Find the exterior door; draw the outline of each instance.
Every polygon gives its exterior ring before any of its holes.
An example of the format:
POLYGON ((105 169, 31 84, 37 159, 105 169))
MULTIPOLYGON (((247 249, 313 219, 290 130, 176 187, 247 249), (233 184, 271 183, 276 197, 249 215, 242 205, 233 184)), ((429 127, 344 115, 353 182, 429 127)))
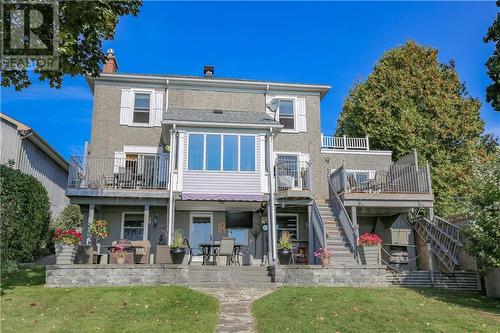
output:
POLYGON ((190 240, 190 244, 193 249, 193 255, 201 255, 200 244, 203 243, 211 242, 213 238, 212 235, 212 214, 195 214, 191 215, 190 240))

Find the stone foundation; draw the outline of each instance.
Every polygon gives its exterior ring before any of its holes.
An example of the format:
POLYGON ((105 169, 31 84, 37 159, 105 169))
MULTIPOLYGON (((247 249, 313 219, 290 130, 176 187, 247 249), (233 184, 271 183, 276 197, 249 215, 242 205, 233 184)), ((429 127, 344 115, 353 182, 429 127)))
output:
POLYGON ((336 286, 387 286, 386 274, 386 270, 384 266, 337 267, 324 267, 311 265, 309 266, 277 266, 269 268, 274 282, 283 285, 313 285, 336 286))

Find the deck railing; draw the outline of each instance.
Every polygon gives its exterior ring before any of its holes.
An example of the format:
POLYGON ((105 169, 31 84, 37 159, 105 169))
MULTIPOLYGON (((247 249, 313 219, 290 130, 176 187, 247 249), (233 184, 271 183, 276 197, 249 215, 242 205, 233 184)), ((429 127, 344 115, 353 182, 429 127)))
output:
POLYGON ((344 136, 341 137, 327 136, 322 135, 322 148, 331 149, 338 149, 349 150, 347 149, 356 150, 369 150, 369 141, 368 137, 360 138, 351 138, 344 136))
POLYGON ((276 162, 275 166, 276 184, 276 188, 278 191, 285 190, 311 190, 311 170, 310 163, 305 161, 295 161, 291 160, 289 161, 280 161, 276 162))
POLYGON ((68 181, 68 188, 93 188, 97 189, 101 188, 118 189, 166 189, 168 184, 168 172, 169 160, 167 154, 158 154, 154 155, 139 155, 135 159, 123 158, 91 157, 73 157, 70 162, 68 181))
POLYGON ((363 170, 349 169, 348 167, 342 166, 332 172, 330 176, 333 187, 337 193, 343 192, 348 193, 430 193, 431 189, 430 174, 428 166, 402 165, 391 165, 388 169, 380 170, 363 170))

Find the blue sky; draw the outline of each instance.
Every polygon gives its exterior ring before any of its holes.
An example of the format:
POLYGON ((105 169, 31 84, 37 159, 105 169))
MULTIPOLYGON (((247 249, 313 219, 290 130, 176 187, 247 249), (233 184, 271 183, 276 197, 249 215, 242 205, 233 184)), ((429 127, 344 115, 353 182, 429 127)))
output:
MULTIPOLYGON (((332 88, 321 104, 322 132, 332 134, 345 97, 355 81, 365 79, 385 50, 402 44, 409 39, 438 49, 440 61, 445 62, 455 58, 457 70, 470 95, 479 98, 483 104, 481 114, 486 123, 486 131, 500 136, 500 112, 495 112, 485 101, 485 88, 489 83, 484 64, 495 47, 483 43, 482 39, 497 13, 494 2, 348 2, 204 3, 145 2, 137 18, 123 17, 118 26, 115 40, 105 42, 104 48, 114 47, 121 72, 136 73, 158 73, 200 75, 204 64, 214 64, 216 76, 297 82, 330 84, 332 88)), ((33 127, 65 157, 82 153, 83 142, 90 139, 92 108, 92 96, 83 78, 67 77, 61 90, 50 89, 46 83, 35 82, 32 87, 21 93, 9 88, 2 90, 1 103, 2 111, 33 127)))

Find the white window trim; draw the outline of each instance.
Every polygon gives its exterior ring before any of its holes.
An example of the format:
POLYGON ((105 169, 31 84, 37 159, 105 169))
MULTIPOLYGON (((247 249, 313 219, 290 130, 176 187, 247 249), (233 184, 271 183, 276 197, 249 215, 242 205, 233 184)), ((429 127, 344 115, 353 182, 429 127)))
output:
POLYGON ((131 106, 130 111, 131 113, 130 118, 130 122, 128 126, 133 127, 153 127, 154 123, 154 105, 155 91, 154 89, 132 88, 131 89, 131 99, 130 104, 131 106), (150 94, 149 118, 149 122, 147 123, 135 123, 133 122, 133 118, 135 106, 135 94, 137 93, 150 94))
MULTIPOLYGON (((297 101, 298 97, 297 96, 285 95, 275 95, 277 96, 272 97, 281 100, 289 100, 293 101, 293 110, 294 124, 294 128, 292 129, 284 129, 286 128, 281 129, 281 133, 299 133, 298 127, 297 126, 298 122, 297 115, 297 101)), ((276 121, 280 122, 279 108, 276 113, 276 121)))
POLYGON ((210 239, 212 242, 213 238, 213 213, 211 212, 191 212, 189 216, 189 241, 191 246, 197 249, 198 245, 199 244, 193 244, 192 241, 192 234, 193 222, 194 218, 199 217, 209 217, 210 219, 210 239))
MULTIPOLYGON (((295 217, 297 222, 296 227, 296 239, 294 240, 300 240, 300 229, 299 224, 300 222, 298 213, 276 213, 276 216, 291 216, 295 217)), ((276 234, 278 230, 278 224, 276 221, 276 234)))
POLYGON ((161 146, 148 146, 128 145, 124 145, 123 147, 123 151, 124 153, 133 154, 135 153, 140 154, 159 154, 163 151, 161 146))
POLYGON ((186 140, 187 141, 186 150, 186 171, 191 172, 221 173, 246 173, 253 174, 259 172, 257 160, 258 146, 258 139, 257 141, 258 134, 225 133, 192 132, 188 132, 186 140), (206 135, 219 135, 221 138, 221 165, 220 170, 206 170, 206 135), (190 135, 195 134, 203 135, 203 162, 202 160, 203 170, 189 170, 189 153, 190 135), (240 150, 240 140, 241 136, 248 136, 254 138, 254 171, 241 171, 240 150), (224 170, 224 136, 237 136, 237 170, 224 170))
MULTIPOLYGON (((128 214, 142 214, 144 220, 145 213, 144 215, 144 211, 124 211, 126 212, 122 212, 121 225, 120 235, 120 239, 124 239, 124 225, 125 215, 128 214)), ((147 236, 148 237, 146 229, 148 222, 143 220, 143 240, 147 240, 147 236)))

